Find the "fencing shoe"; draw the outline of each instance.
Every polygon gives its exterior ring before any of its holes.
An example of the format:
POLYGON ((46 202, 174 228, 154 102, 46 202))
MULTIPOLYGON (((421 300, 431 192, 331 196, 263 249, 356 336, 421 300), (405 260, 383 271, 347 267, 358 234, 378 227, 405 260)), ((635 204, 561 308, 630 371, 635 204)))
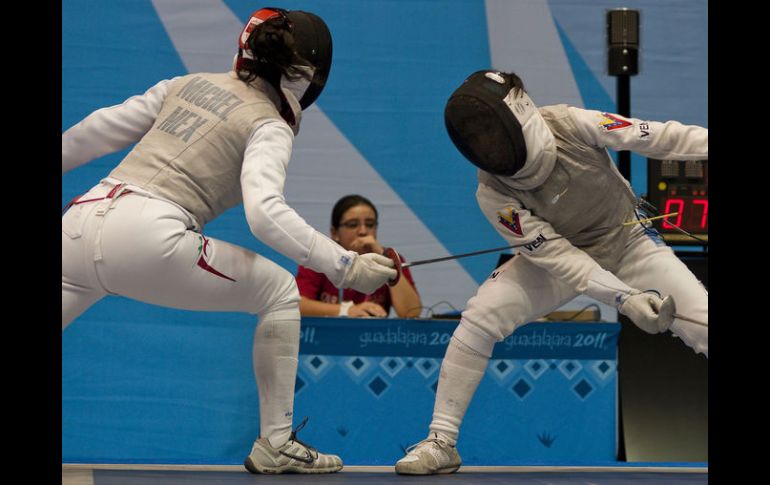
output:
POLYGON ((407 455, 396 463, 395 469, 398 474, 415 475, 444 474, 452 473, 458 470, 461 465, 461 459, 455 446, 452 446, 440 439, 434 432, 434 437, 426 439, 412 446, 407 449, 407 455))
POLYGON ((320 453, 310 446, 298 440, 295 434, 307 423, 307 417, 292 433, 287 443, 277 448, 272 447, 266 438, 260 438, 256 440, 249 455, 244 462, 244 466, 249 472, 257 474, 303 473, 332 473, 343 469, 343 464, 339 456, 320 453))

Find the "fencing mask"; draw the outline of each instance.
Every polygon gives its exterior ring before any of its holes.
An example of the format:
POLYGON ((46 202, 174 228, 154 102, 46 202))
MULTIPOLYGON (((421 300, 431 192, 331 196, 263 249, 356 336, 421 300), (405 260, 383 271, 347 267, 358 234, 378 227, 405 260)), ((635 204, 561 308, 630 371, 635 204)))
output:
POLYGON ((321 18, 314 14, 302 11, 289 11, 287 15, 294 25, 294 34, 297 45, 297 51, 300 56, 310 62, 313 66, 304 66, 312 75, 312 80, 301 78, 296 81, 282 80, 282 86, 293 92, 303 110, 312 104, 318 97, 324 88, 330 72, 332 57, 332 40, 330 32, 326 24, 321 18))
POLYGON ((444 112, 446 128, 452 141, 460 152, 472 163, 484 171, 500 176, 513 176, 523 168, 528 161, 538 160, 541 151, 553 143, 553 136, 536 106, 524 90, 521 81, 517 76, 499 71, 484 70, 473 73, 449 97, 444 112))

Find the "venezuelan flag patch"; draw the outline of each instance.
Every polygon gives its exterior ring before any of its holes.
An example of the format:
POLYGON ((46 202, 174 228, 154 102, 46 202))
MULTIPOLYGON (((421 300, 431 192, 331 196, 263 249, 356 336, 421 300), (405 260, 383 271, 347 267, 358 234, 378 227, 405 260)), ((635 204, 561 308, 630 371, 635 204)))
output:
POLYGON ((611 114, 607 113, 602 113, 603 118, 598 125, 606 131, 611 131, 625 128, 631 126, 632 122, 625 120, 611 114))
POLYGON ((498 222, 505 227, 515 235, 519 237, 523 237, 523 231, 520 222, 518 213, 511 208, 508 208, 503 211, 497 211, 498 218, 498 222))

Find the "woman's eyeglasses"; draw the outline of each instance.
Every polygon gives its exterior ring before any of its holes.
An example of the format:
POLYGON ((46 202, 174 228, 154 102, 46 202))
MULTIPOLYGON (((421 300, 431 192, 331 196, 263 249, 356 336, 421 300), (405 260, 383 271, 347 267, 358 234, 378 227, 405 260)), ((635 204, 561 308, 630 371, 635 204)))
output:
POLYGON ((340 223, 340 227, 344 227, 344 228, 352 230, 356 229, 360 227, 362 223, 368 229, 373 229, 377 228, 378 224, 379 223, 375 220, 368 219, 364 221, 358 220, 351 220, 340 223))

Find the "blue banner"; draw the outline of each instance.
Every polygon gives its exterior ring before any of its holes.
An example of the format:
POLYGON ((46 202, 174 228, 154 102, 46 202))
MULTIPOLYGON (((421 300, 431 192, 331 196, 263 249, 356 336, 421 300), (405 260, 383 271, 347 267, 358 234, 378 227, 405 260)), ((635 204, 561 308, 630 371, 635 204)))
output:
MULTIPOLYGON (((381 319, 302 318, 301 354, 385 356, 406 356, 442 358, 458 322, 381 319)), ((532 358, 557 359, 615 359, 620 325, 616 323, 597 324, 593 323, 534 322, 520 327, 511 335, 495 346, 492 359, 528 359, 532 358)))
MULTIPOLYGON (((80 318, 62 334, 62 461, 76 463, 184 463, 241 464, 259 432, 259 402, 252 364, 252 342, 256 319, 252 316, 215 312, 206 314, 145 306, 120 297, 113 303, 121 308, 108 319, 80 318)), ((616 459, 617 364, 615 354, 619 325, 598 323, 537 323, 526 324, 497 346, 464 420, 460 449, 465 465, 491 465, 616 459)), ((295 388, 295 424, 305 416, 312 418, 300 437, 323 451, 338 454, 350 465, 391 465, 403 455, 403 449, 425 437, 431 416, 444 352, 458 321, 305 318, 295 388)))

